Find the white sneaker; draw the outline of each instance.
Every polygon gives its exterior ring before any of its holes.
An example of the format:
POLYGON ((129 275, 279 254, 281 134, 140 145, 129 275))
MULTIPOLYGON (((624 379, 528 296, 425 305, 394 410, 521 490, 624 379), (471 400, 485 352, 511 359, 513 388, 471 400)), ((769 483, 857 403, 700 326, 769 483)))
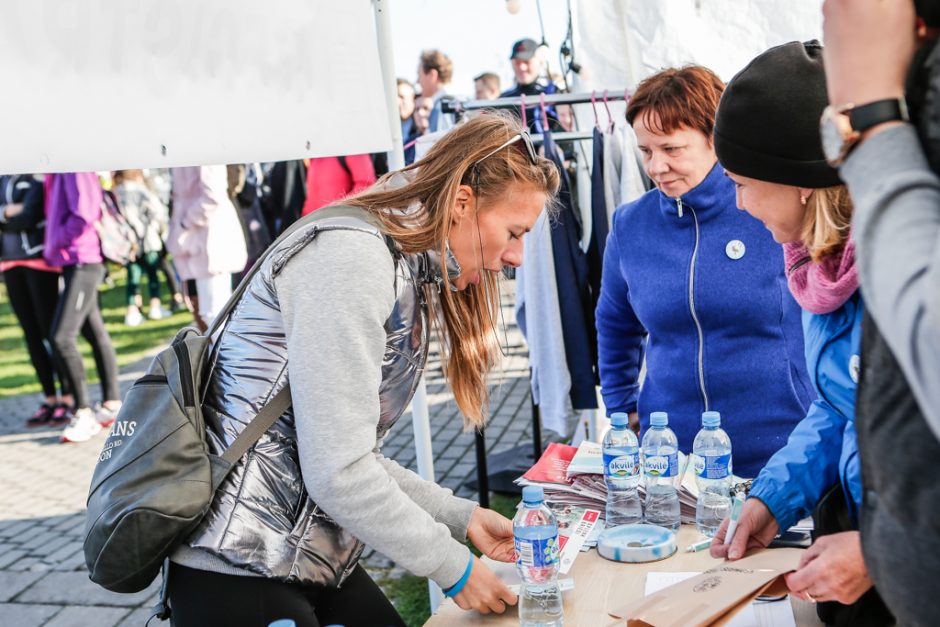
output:
POLYGON ((148 313, 148 318, 151 320, 159 320, 171 316, 172 314, 169 310, 165 309, 162 306, 158 305, 156 306, 150 306, 148 313))
POLYGON ((143 321, 143 317, 141 313, 138 309, 128 310, 125 316, 124 323, 127 326, 135 327, 140 325, 143 321))
POLYGON ((117 415, 120 410, 121 403, 114 409, 110 409, 101 403, 97 403, 95 406, 94 411, 96 418, 102 428, 108 428, 115 422, 117 415))
POLYGON ((75 413, 68 427, 66 427, 62 433, 61 438, 61 442, 71 442, 75 443, 88 441, 102 429, 91 408, 83 408, 75 412, 75 413))

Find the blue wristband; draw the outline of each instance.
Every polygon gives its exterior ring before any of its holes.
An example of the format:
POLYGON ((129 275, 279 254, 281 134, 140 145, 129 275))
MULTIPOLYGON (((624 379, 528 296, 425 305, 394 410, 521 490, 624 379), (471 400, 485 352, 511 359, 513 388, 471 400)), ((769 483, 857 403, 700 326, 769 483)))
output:
POLYGON ((473 564, 473 554, 471 553, 465 572, 459 580, 451 587, 443 591, 446 597, 454 597, 460 593, 465 586, 470 576, 473 564))

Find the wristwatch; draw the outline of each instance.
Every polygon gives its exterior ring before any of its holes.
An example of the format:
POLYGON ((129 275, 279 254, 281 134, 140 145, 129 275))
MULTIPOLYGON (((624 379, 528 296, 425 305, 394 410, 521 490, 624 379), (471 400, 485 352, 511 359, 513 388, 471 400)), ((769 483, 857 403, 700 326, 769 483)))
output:
POLYGON ((829 105, 823 112, 820 122, 820 131, 823 151, 828 163, 834 167, 840 166, 859 141, 864 131, 884 122, 893 121, 909 121, 907 104, 903 98, 879 100, 862 105, 847 104, 839 106, 829 105))

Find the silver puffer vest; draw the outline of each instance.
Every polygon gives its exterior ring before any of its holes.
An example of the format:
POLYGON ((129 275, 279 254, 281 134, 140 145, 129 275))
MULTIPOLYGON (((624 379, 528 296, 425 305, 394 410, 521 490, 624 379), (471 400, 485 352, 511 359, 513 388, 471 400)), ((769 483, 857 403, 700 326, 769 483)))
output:
MULTIPOLYGON (((363 220, 352 216, 327 218, 307 225, 276 246, 249 285, 213 348, 212 369, 204 399, 204 414, 210 427, 210 445, 216 454, 229 447, 244 427, 287 382, 287 348, 274 279, 293 256, 325 230, 351 230, 369 233, 386 241, 395 262, 396 303, 385 325, 387 335, 380 390, 380 414, 376 437, 378 443, 406 409, 423 371, 427 356, 429 327, 423 284, 441 282, 439 256, 433 253, 403 254, 391 239, 363 220)), ((216 493, 208 514, 186 543, 191 547, 207 552, 234 566, 266 577, 295 582, 340 585, 355 566, 362 549, 362 543, 332 520, 307 494, 301 477, 293 409, 289 409, 238 463, 216 493)))

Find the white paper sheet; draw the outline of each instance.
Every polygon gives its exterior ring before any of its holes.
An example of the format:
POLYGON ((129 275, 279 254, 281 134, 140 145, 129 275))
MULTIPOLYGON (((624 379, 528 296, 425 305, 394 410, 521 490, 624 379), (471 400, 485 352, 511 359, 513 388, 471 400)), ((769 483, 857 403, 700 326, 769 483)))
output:
MULTIPOLYGON (((772 602, 755 601, 742 610, 729 621, 728 627, 796 627, 789 598, 783 600, 772 602)), ((698 572, 649 572, 646 577, 645 594, 649 595, 662 589, 699 574, 698 572)))

